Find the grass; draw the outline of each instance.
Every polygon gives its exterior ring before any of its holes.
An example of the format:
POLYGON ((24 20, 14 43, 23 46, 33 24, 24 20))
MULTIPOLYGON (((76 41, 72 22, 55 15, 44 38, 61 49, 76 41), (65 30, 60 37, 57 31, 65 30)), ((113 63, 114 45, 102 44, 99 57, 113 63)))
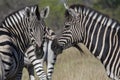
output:
MULTIPOLYGON (((51 80, 110 80, 107 76, 107 75, 103 66, 100 62, 99 60, 98 60, 92 55, 90 53, 87 49, 83 48, 84 52, 85 51, 81 56, 81 54, 77 49, 73 48, 68 48, 70 49, 65 50, 63 53, 58 56, 57 61, 55 67, 54 73, 53 75, 53 79, 51 80)), ((24 69, 23 73, 24 71, 23 79, 21 80, 28 80, 28 76, 27 78, 28 75, 25 69, 24 69)))

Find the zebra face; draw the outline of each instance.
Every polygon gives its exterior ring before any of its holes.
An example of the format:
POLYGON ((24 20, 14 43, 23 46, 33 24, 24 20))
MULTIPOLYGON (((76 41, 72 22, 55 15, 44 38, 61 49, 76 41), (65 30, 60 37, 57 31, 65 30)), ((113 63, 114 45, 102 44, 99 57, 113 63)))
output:
POLYGON ((59 39, 61 39, 60 42, 64 37, 65 42, 64 40, 65 43, 64 44, 68 46, 70 46, 74 45, 74 44, 82 41, 82 24, 79 23, 81 23, 82 15, 81 13, 82 11, 83 10, 77 7, 74 7, 70 6, 70 8, 67 8, 65 14, 65 18, 64 27, 62 35, 63 36, 59 39))
POLYGON ((77 42, 81 40, 78 39, 83 36, 81 36, 81 31, 80 26, 81 28, 79 20, 80 19, 79 15, 78 17, 70 15, 71 16, 69 16, 65 18, 64 27, 62 35, 62 37, 65 37, 67 42, 67 44, 71 44, 72 46, 72 44, 77 42))
POLYGON ((27 28, 30 30, 28 30, 30 34, 31 39, 33 40, 33 44, 36 44, 39 48, 41 45, 42 40, 44 33, 44 29, 46 26, 44 19, 47 18, 47 17, 49 13, 49 7, 47 7, 39 12, 39 10, 38 6, 34 6, 36 7, 32 7, 29 9, 30 8, 26 8, 26 14, 28 17, 29 26, 28 24, 29 27, 27 28))

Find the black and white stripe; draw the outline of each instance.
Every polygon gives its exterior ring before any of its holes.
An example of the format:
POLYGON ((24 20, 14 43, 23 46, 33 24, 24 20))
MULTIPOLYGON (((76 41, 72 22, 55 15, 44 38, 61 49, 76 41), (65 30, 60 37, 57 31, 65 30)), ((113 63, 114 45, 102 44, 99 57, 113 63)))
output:
POLYGON ((56 36, 54 32, 54 31, 49 28, 46 28, 45 40, 44 45, 45 43, 47 44, 43 46, 44 51, 43 52, 47 51, 46 52, 45 61, 46 61, 47 69, 47 78, 48 80, 52 80, 52 75, 54 70, 54 66, 56 61, 57 56, 53 51, 51 48, 52 43, 56 36))
POLYGON ((55 52, 56 53, 60 53, 60 51, 73 45, 79 43, 83 43, 91 52, 91 53, 101 61, 105 68, 108 76, 112 79, 119 80, 120 78, 120 26, 119 22, 113 19, 112 19, 105 15, 92 9, 87 7, 83 5, 78 5, 80 4, 71 5, 68 9, 68 5, 67 7, 65 3, 66 12, 65 13, 65 22, 64 29, 62 35, 58 40, 58 42, 54 41, 52 45, 53 46, 52 48, 55 52))
MULTIPOLYGON (((52 51, 51 46, 53 39, 55 39, 55 35, 56 36, 54 32, 53 33, 53 29, 52 31, 51 29, 46 27, 45 31, 44 38, 42 45, 42 47, 41 47, 39 52, 41 53, 36 54, 38 53, 35 53, 34 48, 35 47, 30 46, 30 49, 29 47, 26 53, 26 54, 32 55, 30 56, 33 57, 35 56, 33 55, 38 54, 36 56, 36 57, 41 60, 41 61, 42 62, 37 65, 42 65, 43 66, 43 63, 46 62, 46 65, 47 69, 46 67, 47 71, 47 80, 52 80, 52 74, 54 70, 54 65, 56 61, 56 57, 57 57, 55 53, 52 51)), ((34 71, 33 67, 29 59, 28 60, 28 55, 26 55, 25 59, 24 60, 25 67, 27 68, 29 75, 29 79, 31 80, 35 80, 34 71)), ((39 74, 45 73, 44 72, 43 67, 39 67, 38 67, 40 71, 36 72, 39 74)))
MULTIPOLYGON (((46 26, 44 22, 44 18, 46 18, 49 12, 48 13, 49 9, 47 6, 44 10, 41 10, 41 12, 39 12, 38 5, 36 5, 32 6, 26 7, 13 13, 6 17, 4 21, 1 23, 0 30, 0 63, 1 71, 2 71, 0 75, 1 80, 5 80, 8 79, 12 80, 14 79, 21 80, 22 68, 23 70, 24 64, 24 57, 27 50, 28 49, 31 47, 33 47, 33 49, 36 49, 37 47, 41 47, 42 40, 45 30, 44 32, 45 26, 46 26), (32 40, 32 39, 34 39, 33 43, 32 40)), ((41 69, 37 68, 42 66, 41 64, 40 66, 41 61, 39 59, 38 60, 34 54, 34 57, 30 57, 32 56, 28 54, 27 53, 28 57, 33 65, 36 72, 37 72, 41 69)), ((41 74, 38 73, 37 75, 43 80, 46 80, 46 76, 45 73, 41 74), (42 74, 42 78, 41 76, 42 74)))

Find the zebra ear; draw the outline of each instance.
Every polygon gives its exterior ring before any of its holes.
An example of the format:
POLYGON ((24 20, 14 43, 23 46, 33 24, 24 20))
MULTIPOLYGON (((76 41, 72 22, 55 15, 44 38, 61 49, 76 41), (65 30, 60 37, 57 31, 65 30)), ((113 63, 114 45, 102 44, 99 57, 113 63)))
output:
POLYGON ((78 15, 74 10, 70 8, 71 9, 67 9, 68 13, 72 16, 75 17, 79 16, 78 15))
POLYGON ((40 19, 40 14, 38 4, 36 7, 35 13, 38 19, 39 21, 40 19))
POLYGON ((41 18, 47 18, 49 13, 49 7, 48 5, 45 9, 41 10, 40 14, 41 18))
POLYGON ((69 8, 65 2, 64 5, 65 9, 69 9, 69 8))
POLYGON ((30 9, 31 8, 27 7, 25 9, 25 16, 30 17, 30 9))

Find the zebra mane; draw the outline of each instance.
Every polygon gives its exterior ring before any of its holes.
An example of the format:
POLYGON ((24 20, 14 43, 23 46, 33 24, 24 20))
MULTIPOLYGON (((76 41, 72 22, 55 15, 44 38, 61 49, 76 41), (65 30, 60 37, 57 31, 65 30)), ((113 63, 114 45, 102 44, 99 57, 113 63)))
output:
MULTIPOLYGON (((94 9, 81 4, 72 4, 74 5, 70 5, 69 8, 73 8, 72 9, 76 11, 74 12, 80 13, 81 10, 82 12, 82 14, 86 16, 87 15, 86 11, 89 10, 89 13, 93 12, 99 14, 97 15, 102 15, 102 17, 104 17, 108 19, 111 19, 113 22, 117 22, 118 25, 120 25, 119 21, 110 17, 109 16, 98 11, 94 9)), ((71 16, 66 8, 65 13, 65 18, 69 19, 70 17, 71 19, 71 16)))
POLYGON ((32 5, 21 8, 13 12, 8 15, 3 19, 2 23, 8 18, 16 14, 17 12, 19 15, 19 12, 25 10, 26 7, 32 8, 36 8, 36 15, 38 19, 39 20, 40 20, 40 16, 39 9, 37 4, 33 5, 32 5))
MULTIPOLYGON (((77 12, 78 12, 79 7, 82 11, 83 10, 85 6, 80 4, 72 4, 74 5, 70 5, 69 8, 71 8, 77 12)), ((65 12, 65 17, 69 17, 70 15, 67 9, 65 12)))

